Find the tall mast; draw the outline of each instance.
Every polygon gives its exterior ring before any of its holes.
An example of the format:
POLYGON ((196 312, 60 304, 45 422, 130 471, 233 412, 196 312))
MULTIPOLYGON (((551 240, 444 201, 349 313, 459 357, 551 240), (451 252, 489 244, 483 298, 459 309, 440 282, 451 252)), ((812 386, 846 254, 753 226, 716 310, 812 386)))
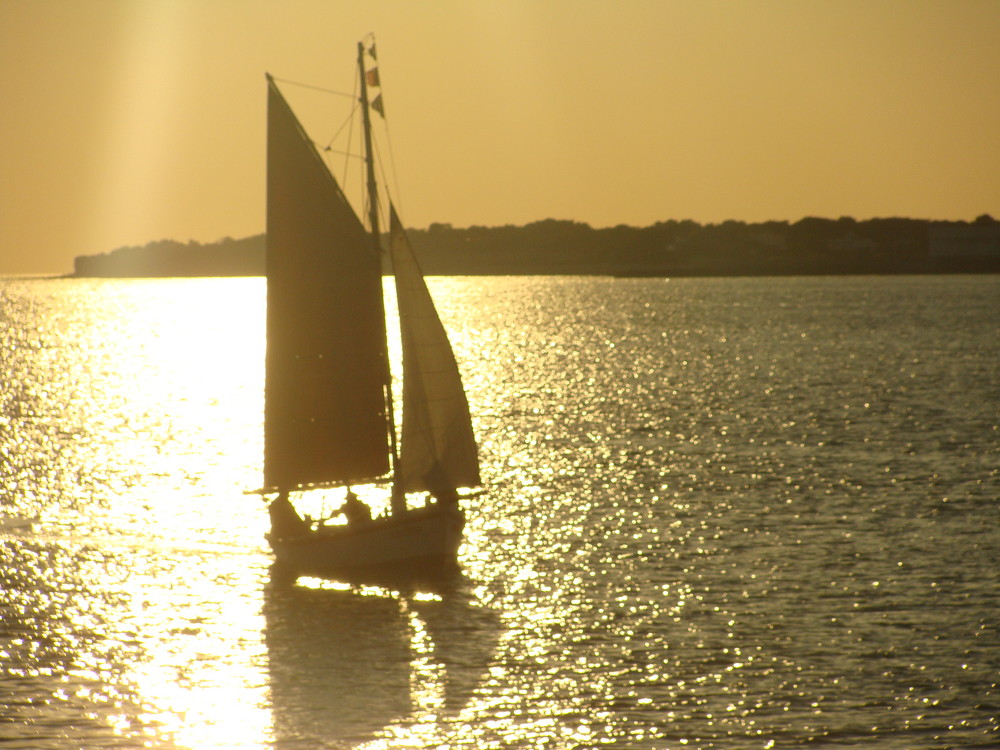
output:
POLYGON ((371 137, 371 125, 367 91, 367 77, 364 64, 364 51, 363 42, 358 42, 358 62, 360 78, 360 96, 362 107, 364 140, 368 198, 369 204, 369 221, 373 247, 381 254, 376 182, 371 137))
MULTIPOLYGON (((372 249, 381 262, 382 257, 378 211, 378 202, 371 134, 371 121, 367 90, 367 76, 364 63, 364 42, 358 42, 358 67, 360 79, 360 99, 362 107, 364 145, 367 180, 368 208, 372 249)), ((399 463, 392 389, 392 380, 388 357, 388 344, 385 349, 386 353, 384 390, 393 467, 394 472, 399 463)), ((397 486, 394 482, 392 507, 395 512, 400 503, 405 510, 405 501, 397 491, 397 486)))

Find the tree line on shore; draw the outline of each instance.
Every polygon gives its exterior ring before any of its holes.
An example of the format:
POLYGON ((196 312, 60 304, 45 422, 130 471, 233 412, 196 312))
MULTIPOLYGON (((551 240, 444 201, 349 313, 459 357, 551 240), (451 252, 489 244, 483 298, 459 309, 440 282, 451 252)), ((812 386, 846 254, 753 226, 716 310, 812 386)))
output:
MULTIPOLYGON (((548 219, 521 226, 455 228, 449 224, 431 224, 428 228, 407 230, 424 272, 429 275, 581 274, 674 276, 901 273, 1000 272, 1000 223, 985 214, 971 223, 899 218, 858 220, 848 217, 833 219, 807 217, 793 223, 782 221, 751 223, 735 221, 702 225, 690 220, 669 220, 644 227, 620 226, 595 229, 582 222, 548 219)), ((161 240, 138 247, 124 247, 105 254, 75 258, 74 277, 256 276, 265 272, 265 235, 239 239, 226 238, 213 243, 161 240)))

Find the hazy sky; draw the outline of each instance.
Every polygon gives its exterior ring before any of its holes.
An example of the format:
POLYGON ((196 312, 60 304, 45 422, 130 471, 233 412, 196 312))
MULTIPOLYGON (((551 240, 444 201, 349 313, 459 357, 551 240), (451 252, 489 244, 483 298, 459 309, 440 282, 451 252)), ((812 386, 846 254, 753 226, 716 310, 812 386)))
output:
MULTIPOLYGON (((1000 3, 996 0, 618 0, 322 0, 0 0, 0 274, 69 272, 73 257, 164 238, 207 241, 264 231, 265 74, 350 91, 356 42, 370 31, 376 35, 403 220, 411 226, 520 224, 547 218, 572 219, 603 226, 688 218, 700 221, 899 216, 970 220, 985 212, 1000 218, 1000 3)), ((311 133, 332 135, 329 124, 304 121, 311 133)))

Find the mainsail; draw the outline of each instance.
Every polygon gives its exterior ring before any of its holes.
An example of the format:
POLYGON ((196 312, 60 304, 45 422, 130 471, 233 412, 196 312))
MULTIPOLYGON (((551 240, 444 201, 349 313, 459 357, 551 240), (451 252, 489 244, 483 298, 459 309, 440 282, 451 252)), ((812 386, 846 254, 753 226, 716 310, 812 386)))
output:
POLYGON ((388 433, 384 387, 388 379, 380 258, 363 226, 275 84, 268 75, 267 270, 267 340, 265 398, 265 485, 282 490, 314 483, 360 481, 384 475, 389 469, 388 433))
POLYGON ((454 355, 408 240, 395 211, 390 209, 390 247, 400 320, 403 358, 403 407, 400 458, 394 481, 405 491, 436 490, 445 484, 450 491, 460 487, 474 487, 480 484, 478 455, 467 401, 454 355))

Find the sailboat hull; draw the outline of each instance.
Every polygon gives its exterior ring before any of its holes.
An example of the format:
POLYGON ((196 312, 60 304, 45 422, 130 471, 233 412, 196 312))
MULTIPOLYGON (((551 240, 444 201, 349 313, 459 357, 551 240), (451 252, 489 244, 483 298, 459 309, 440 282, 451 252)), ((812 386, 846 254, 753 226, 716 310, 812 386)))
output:
POLYGON ((298 536, 280 537, 272 533, 266 536, 276 557, 276 567, 282 574, 293 576, 309 575, 353 581, 378 581, 390 578, 428 579, 447 575, 458 569, 457 552, 461 542, 465 519, 461 510, 434 505, 426 508, 411 510, 403 514, 343 526, 323 527, 298 536))

